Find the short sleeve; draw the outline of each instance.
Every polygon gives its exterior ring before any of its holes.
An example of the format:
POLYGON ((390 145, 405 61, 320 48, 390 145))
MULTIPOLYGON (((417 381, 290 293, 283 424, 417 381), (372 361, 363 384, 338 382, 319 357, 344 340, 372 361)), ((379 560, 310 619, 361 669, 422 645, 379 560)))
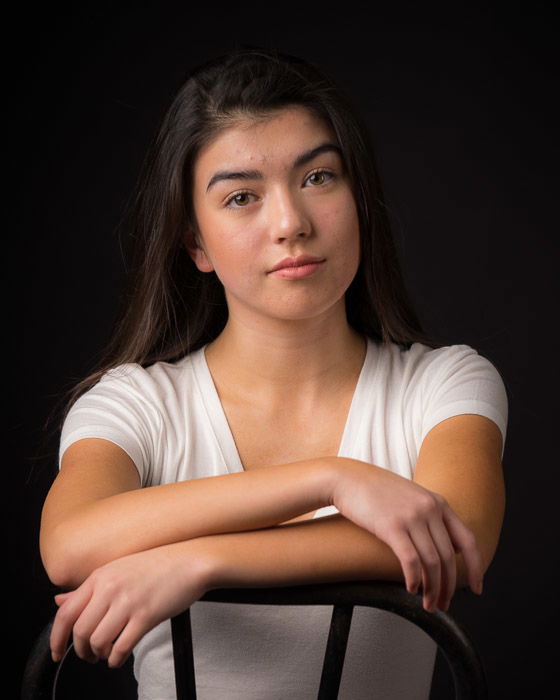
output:
POLYGON ((155 450, 155 441, 161 427, 161 417, 155 406, 147 400, 141 388, 143 370, 140 365, 126 364, 111 370, 104 375, 98 383, 77 399, 70 409, 63 424, 59 449, 59 465, 65 451, 72 443, 85 438, 101 438, 115 443, 129 455, 138 470, 143 483, 155 450))
POLYGON ((456 345, 438 349, 434 352, 424 378, 424 405, 422 429, 422 440, 433 427, 440 422, 455 415, 468 414, 475 414, 484 416, 495 422, 502 434, 502 455, 506 438, 508 414, 508 401, 504 383, 495 366, 487 359, 479 354, 471 347, 464 345, 456 345))

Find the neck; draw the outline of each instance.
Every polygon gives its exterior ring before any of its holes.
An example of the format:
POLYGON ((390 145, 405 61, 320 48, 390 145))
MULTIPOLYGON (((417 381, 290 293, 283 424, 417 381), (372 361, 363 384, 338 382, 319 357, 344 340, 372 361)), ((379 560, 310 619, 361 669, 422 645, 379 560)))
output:
POLYGON ((224 388, 228 386, 245 387, 247 391, 279 391, 285 396, 287 391, 297 386, 300 393, 303 386, 312 393, 327 382, 331 386, 349 376, 355 376, 362 367, 366 346, 363 338, 348 325, 344 309, 342 305, 322 317, 297 321, 284 321, 250 322, 240 317, 231 317, 220 336, 206 348, 206 357, 211 371, 218 384, 224 388))

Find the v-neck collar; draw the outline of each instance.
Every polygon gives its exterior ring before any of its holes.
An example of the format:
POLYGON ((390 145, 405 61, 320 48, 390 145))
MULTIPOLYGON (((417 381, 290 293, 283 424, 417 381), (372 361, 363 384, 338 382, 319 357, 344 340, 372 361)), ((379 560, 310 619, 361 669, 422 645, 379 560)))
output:
POLYGON ((341 457, 352 457, 360 432, 361 425, 365 417, 364 404, 372 400, 372 388, 375 384, 375 375, 379 366, 378 347, 374 341, 368 338, 365 357, 356 385, 348 412, 337 455, 341 457))
MULTIPOLYGON (((191 355, 195 376, 205 408, 207 412, 216 441, 224 460, 225 466, 228 472, 232 473, 245 471, 229 424, 206 359, 205 346, 191 355)), ((377 349, 374 341, 368 338, 365 357, 354 391, 342 434, 337 455, 343 457, 350 457, 359 431, 364 412, 360 409, 367 394, 371 396, 372 379, 375 372, 377 349)))
POLYGON ((223 458, 226 470, 230 473, 243 472, 244 468, 220 399, 212 376, 206 360, 205 346, 191 355, 191 359, 195 377, 204 406, 206 410, 215 439, 223 458))

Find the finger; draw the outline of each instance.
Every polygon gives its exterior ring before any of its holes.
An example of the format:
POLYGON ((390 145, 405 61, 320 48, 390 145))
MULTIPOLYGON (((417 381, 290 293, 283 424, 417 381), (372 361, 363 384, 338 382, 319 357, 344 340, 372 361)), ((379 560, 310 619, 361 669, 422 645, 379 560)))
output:
POLYGON ((129 615, 123 610, 118 610, 116 606, 111 606, 90 636, 89 641, 92 650, 98 658, 108 659, 112 651, 114 641, 119 637, 129 621, 129 615))
POLYGON ((50 636, 50 644, 52 657, 54 661, 60 661, 64 655, 73 627, 75 623, 91 596, 91 588, 87 585, 83 584, 77 590, 67 594, 62 594, 66 596, 60 606, 55 616, 50 636))
POLYGON ((401 565, 405 581, 406 588, 409 593, 416 594, 422 582, 422 568, 419 555, 416 548, 407 532, 403 532, 389 537, 385 540, 397 557, 401 565))
POLYGON ((443 610, 447 611, 456 588, 457 572, 455 550, 448 531, 444 523, 441 519, 437 518, 433 522, 429 523, 429 529, 441 562, 441 586, 439 598, 436 606, 443 610))
POLYGON ((137 618, 133 618, 128 623, 119 636, 113 644, 111 652, 108 658, 108 666, 112 668, 117 668, 123 665, 132 652, 133 649, 140 640, 149 630, 151 626, 143 622, 137 618))
POLYGON ((75 651, 78 657, 91 663, 97 662, 99 658, 97 654, 91 645, 91 637, 109 610, 110 603, 105 596, 94 595, 83 609, 80 615, 76 621, 73 628, 73 639, 75 651))
POLYGON ((55 603, 60 607, 64 601, 68 599, 68 598, 71 594, 71 592, 68 592, 64 593, 58 594, 54 596, 55 603))
POLYGON ((423 601, 424 608, 429 611, 435 610, 439 598, 441 587, 441 560, 429 530, 427 526, 417 526, 410 533, 411 539, 419 555, 422 569, 422 579, 423 601))
POLYGON ((483 570, 482 557, 475 537, 471 530, 459 519, 449 507, 444 509, 443 517, 453 545, 458 553, 462 555, 470 588, 474 593, 481 594, 483 583, 483 570))

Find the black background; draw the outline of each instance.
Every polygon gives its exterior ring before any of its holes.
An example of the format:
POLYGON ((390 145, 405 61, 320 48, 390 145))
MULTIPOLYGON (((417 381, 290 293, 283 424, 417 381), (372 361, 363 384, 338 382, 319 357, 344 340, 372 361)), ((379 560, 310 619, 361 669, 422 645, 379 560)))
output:
POLYGON ((558 385, 557 207, 556 94, 558 90, 555 49, 559 32, 547 3, 391 3, 386 4, 248 3, 202 8, 191 3, 104 6, 83 3, 76 9, 23 9, 7 18, 4 38, 13 42, 5 60, 9 98, 5 111, 15 122, 4 133, 6 151, 15 156, 6 175, 16 191, 9 195, 4 264, 11 286, 5 304, 9 362, 5 367, 9 393, 7 471, 15 481, 6 492, 8 545, 5 606, 13 612, 17 675, 34 636, 52 613, 51 588, 42 569, 37 546, 40 507, 54 473, 56 441, 42 442, 45 421, 61 392, 89 371, 110 334, 124 268, 116 230, 146 147, 163 111, 190 67, 240 44, 273 46, 314 61, 339 82, 361 107, 372 130, 408 285, 427 328, 448 343, 469 343, 495 363, 504 378, 510 399, 510 421, 504 461, 508 502, 501 544, 486 578, 483 598, 460 594, 453 612, 474 639, 485 664, 492 698, 541 698, 555 671, 556 641, 549 635, 558 621, 558 457, 553 445, 558 385))

